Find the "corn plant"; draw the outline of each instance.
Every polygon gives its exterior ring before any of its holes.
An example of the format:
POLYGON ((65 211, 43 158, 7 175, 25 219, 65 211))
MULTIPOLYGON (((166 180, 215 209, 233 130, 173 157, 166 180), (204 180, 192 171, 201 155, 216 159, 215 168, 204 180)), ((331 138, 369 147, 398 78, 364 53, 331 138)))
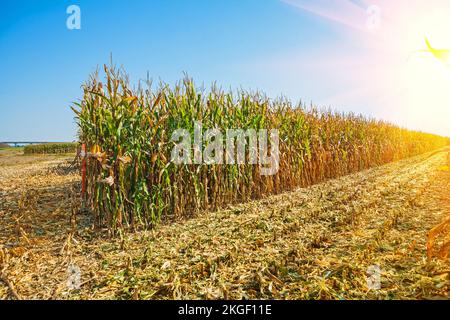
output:
POLYGON ((24 147, 24 154, 57 154, 72 153, 76 152, 78 144, 76 143, 43 143, 45 144, 28 145, 24 147))
POLYGON ((329 179, 436 149, 446 144, 446 139, 435 135, 407 130, 383 121, 371 119, 355 114, 345 114, 292 103, 286 99, 273 100, 261 93, 240 91, 227 92, 214 85, 210 90, 198 90, 191 79, 185 78, 172 88, 164 83, 155 88, 151 85, 132 88, 125 73, 113 67, 104 66, 105 77, 100 81, 97 71, 83 87, 83 99, 72 108, 76 114, 80 141, 86 144, 89 154, 87 161, 87 192, 85 200, 92 210, 97 225, 106 225, 113 229, 139 226, 152 227, 162 218, 174 219, 191 215, 201 210, 215 210, 230 204, 281 192, 301 186, 307 186, 329 179), (223 130, 234 128, 259 130, 265 128, 279 130, 279 171, 273 176, 261 176, 259 165, 245 164, 185 164, 177 165, 170 161, 174 143, 171 139, 172 133, 179 128, 188 129, 194 140, 194 121, 201 121, 204 128, 218 128, 223 130))

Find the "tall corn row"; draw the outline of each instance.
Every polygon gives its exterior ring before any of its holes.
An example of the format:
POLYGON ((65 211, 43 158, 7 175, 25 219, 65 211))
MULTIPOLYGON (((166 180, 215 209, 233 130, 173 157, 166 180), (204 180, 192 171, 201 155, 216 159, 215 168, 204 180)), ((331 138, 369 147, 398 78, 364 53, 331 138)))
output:
POLYGON ((116 229, 120 227, 142 225, 150 228, 163 217, 174 218, 186 216, 200 210, 213 210, 234 203, 313 184, 324 180, 429 151, 445 145, 446 139, 434 135, 406 130, 387 123, 352 114, 345 114, 293 105, 285 99, 271 100, 260 93, 236 92, 225 92, 214 85, 209 92, 197 91, 192 81, 187 78, 173 88, 163 85, 156 89, 138 87, 135 91, 130 87, 127 77, 122 71, 104 66, 105 82, 100 82, 96 73, 84 86, 84 97, 74 108, 80 129, 80 141, 86 144, 90 153, 87 163, 87 202, 94 213, 96 223, 116 229), (280 169, 274 176, 261 176, 259 165, 219 165, 197 164, 176 165, 170 161, 171 153, 174 144, 171 140, 172 131, 181 128, 191 131, 193 141, 194 121, 202 121, 203 129, 218 128, 223 132, 227 129, 278 129, 280 138, 280 169))
POLYGON ((45 144, 28 145, 24 147, 24 153, 27 154, 55 154, 74 153, 77 149, 78 144, 76 143, 43 143, 45 144))

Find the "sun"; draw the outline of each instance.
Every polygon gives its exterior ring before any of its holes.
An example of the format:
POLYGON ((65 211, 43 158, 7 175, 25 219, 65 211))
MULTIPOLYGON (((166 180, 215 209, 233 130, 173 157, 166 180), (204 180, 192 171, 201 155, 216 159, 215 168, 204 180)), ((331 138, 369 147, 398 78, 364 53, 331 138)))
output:
POLYGON ((373 30, 367 27, 368 10, 365 5, 355 5, 355 1, 343 0, 331 7, 324 7, 307 0, 281 0, 295 7, 330 21, 349 39, 353 41, 351 50, 344 44, 344 49, 340 55, 319 52, 315 55, 316 59, 323 62, 330 74, 335 73, 337 78, 342 78, 345 84, 337 93, 326 98, 326 105, 345 105, 364 106, 375 117, 382 118, 408 128, 450 136, 450 23, 448 17, 450 2, 446 0, 418 1, 397 0, 399 1, 377 0, 379 29, 373 30))
POLYGON ((450 84, 450 62, 448 56, 444 61, 434 54, 425 52, 409 62, 404 68, 402 81, 405 87, 404 96, 405 105, 407 109, 405 115, 412 122, 428 127, 433 126, 429 119, 434 118, 441 123, 445 119, 450 119, 450 92, 449 88, 450 84), (423 123, 427 121, 431 123, 423 123))
POLYGON ((400 49, 404 52, 409 52, 409 58, 405 64, 395 67, 399 77, 398 82, 403 88, 399 93, 404 104, 404 116, 408 123, 418 128, 423 128, 432 132, 438 128, 444 132, 449 125, 450 112, 450 26, 444 12, 433 12, 432 14, 426 15, 417 14, 409 23, 404 25, 404 40, 400 49))

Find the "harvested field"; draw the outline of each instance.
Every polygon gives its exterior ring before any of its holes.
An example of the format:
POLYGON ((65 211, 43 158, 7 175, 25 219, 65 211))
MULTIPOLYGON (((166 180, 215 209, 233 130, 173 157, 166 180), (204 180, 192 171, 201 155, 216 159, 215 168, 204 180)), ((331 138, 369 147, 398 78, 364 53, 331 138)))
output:
POLYGON ((426 242, 429 230, 450 216, 450 177, 444 152, 410 158, 312 186, 231 207, 217 212, 203 212, 192 218, 161 225, 150 231, 125 232, 121 237, 110 238, 107 230, 92 230, 91 214, 78 210, 80 175, 70 165, 73 157, 42 156, 38 157, 15 154, 1 154, 0 163, 0 299, 219 299, 449 299, 450 269, 447 261, 427 258, 426 242), (381 268, 381 289, 369 291, 366 281, 367 269, 375 264, 381 268), (71 270, 81 270, 80 289, 70 290, 71 270))

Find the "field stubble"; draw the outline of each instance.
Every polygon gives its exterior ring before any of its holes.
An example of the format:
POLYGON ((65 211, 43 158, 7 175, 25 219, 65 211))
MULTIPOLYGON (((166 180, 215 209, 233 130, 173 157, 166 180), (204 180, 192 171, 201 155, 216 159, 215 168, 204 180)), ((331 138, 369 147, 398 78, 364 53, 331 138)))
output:
POLYGON ((40 157, 38 162, 25 161, 26 157, 15 155, 3 157, 0 163, 0 276, 0 298, 59 299, 149 299, 198 298, 305 299, 380 299, 449 298, 449 269, 447 261, 427 259, 426 244, 428 231, 450 215, 450 172, 443 170, 446 160, 444 153, 422 155, 364 171, 320 184, 246 203, 215 212, 205 212, 193 218, 159 226, 153 230, 122 234, 119 238, 110 238, 107 231, 92 231, 90 216, 82 213, 74 221, 80 177, 70 169, 70 158, 40 157), (381 290, 368 290, 366 282, 366 271, 370 265, 379 265, 381 269, 381 290), (81 271, 81 288, 71 291, 67 285, 69 265, 77 265, 81 271))

